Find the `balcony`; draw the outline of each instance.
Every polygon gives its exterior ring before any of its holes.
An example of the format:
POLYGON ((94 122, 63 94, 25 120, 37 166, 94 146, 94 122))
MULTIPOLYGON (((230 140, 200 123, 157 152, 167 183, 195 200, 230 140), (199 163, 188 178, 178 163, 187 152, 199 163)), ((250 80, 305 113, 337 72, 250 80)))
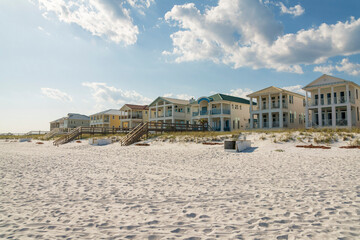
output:
POLYGON ((199 112, 194 112, 193 111, 192 116, 198 116, 199 114, 199 112))
POLYGON ((216 115, 221 114, 221 109, 213 109, 210 111, 211 115, 216 115))
POLYGON ((231 113, 230 109, 223 109, 223 114, 230 114, 231 113))
POLYGON ((208 111, 206 110, 201 110, 200 113, 200 115, 208 115, 208 111))

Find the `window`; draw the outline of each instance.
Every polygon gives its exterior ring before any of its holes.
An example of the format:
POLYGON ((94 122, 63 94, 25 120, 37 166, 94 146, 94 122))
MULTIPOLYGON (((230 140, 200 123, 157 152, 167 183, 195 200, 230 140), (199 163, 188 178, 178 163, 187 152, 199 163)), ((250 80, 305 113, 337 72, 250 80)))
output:
POLYGON ((356 99, 358 99, 358 89, 356 89, 356 99))
POLYGON ((290 95, 289 96, 289 103, 292 104, 294 103, 294 96, 290 95))
POLYGON ((190 113, 190 108, 188 106, 187 110, 187 113, 190 113))
POLYGON ((238 105, 235 105, 235 109, 238 109, 238 105))
POLYGON ((112 118, 114 121, 115 117, 114 119, 115 116, 113 114, 112 118))
POLYGON ((303 100, 303 106, 305 107, 306 106, 306 102, 304 98, 303 100))
POLYGON ((290 113, 290 123, 294 123, 294 114, 292 113, 290 113))
POLYGON ((240 110, 242 110, 242 105, 238 105, 240 106, 240 110))
POLYGON ((233 120, 233 129, 235 129, 235 120, 233 120))
POLYGON ((234 109, 234 105, 232 103, 232 109, 234 109))
POLYGON ((119 121, 121 118, 121 116, 119 116, 119 121))

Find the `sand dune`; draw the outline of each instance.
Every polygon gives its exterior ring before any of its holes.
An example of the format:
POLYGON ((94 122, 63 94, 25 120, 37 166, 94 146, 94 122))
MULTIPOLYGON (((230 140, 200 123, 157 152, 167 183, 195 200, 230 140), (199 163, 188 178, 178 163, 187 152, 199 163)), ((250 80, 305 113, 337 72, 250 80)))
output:
POLYGON ((0 238, 24 239, 28 238, 49 239, 216 239, 360 239, 360 150, 333 148, 329 150, 296 148, 294 143, 275 144, 267 140, 257 143, 250 153, 225 153, 221 146, 206 146, 198 144, 183 144, 155 143, 148 147, 122 147, 117 144, 99 147, 90 146, 86 143, 72 143, 55 148, 49 141, 40 146, 33 143, 16 143, 0 142, 0 238), (274 150, 281 149, 285 152, 278 152, 274 150))

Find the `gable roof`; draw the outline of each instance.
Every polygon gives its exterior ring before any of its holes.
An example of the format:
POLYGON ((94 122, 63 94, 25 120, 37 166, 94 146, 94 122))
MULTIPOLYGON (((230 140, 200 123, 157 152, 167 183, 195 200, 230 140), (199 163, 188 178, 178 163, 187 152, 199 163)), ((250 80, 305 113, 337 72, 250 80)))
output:
POLYGON ((280 93, 280 92, 284 93, 293 94, 291 95, 296 95, 302 98, 305 98, 305 96, 298 93, 297 93, 280 88, 272 86, 265 88, 260 90, 247 95, 247 97, 255 97, 259 96, 263 94, 280 93))
POLYGON ((122 108, 126 107, 133 110, 148 110, 148 105, 140 105, 130 104, 126 104, 120 109, 124 109, 122 108))
POLYGON ((112 115, 121 115, 121 111, 116 109, 110 109, 100 112, 90 115, 90 116, 99 115, 105 115, 103 114, 112 115))
POLYGON ((218 101, 222 100, 234 102, 246 104, 250 104, 250 100, 249 100, 242 98, 229 95, 218 93, 210 96, 209 95, 209 99, 212 101, 218 101))
POLYGON ((358 87, 360 87, 359 85, 351 81, 346 80, 336 77, 325 74, 323 74, 323 75, 313 81, 304 87, 303 86, 304 91, 306 89, 320 87, 320 86, 333 85, 346 83, 350 83, 355 85, 358 87))
POLYGON ((67 118, 69 119, 84 120, 90 120, 90 117, 85 115, 74 113, 69 113, 67 118))
POLYGON ((160 96, 154 100, 150 105, 149 103, 149 107, 152 106, 154 106, 155 103, 161 100, 163 100, 171 103, 174 104, 186 105, 190 103, 190 101, 188 100, 177 99, 173 98, 165 97, 160 97, 160 96))

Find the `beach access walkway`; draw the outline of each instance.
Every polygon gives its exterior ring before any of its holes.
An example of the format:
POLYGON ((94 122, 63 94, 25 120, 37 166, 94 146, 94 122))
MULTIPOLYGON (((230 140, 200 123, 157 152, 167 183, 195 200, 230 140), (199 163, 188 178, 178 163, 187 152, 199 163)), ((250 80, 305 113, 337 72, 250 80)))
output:
POLYGON ((142 137, 151 133, 157 133, 185 131, 211 131, 211 127, 206 124, 190 124, 174 123, 152 122, 144 122, 131 129, 129 128, 117 128, 95 127, 79 127, 74 129, 67 134, 54 141, 53 144, 56 146, 67 143, 77 138, 81 138, 83 134, 88 134, 93 135, 98 134, 105 135, 109 134, 128 133, 125 137, 120 140, 121 145, 126 146, 131 144, 137 141, 142 137))

